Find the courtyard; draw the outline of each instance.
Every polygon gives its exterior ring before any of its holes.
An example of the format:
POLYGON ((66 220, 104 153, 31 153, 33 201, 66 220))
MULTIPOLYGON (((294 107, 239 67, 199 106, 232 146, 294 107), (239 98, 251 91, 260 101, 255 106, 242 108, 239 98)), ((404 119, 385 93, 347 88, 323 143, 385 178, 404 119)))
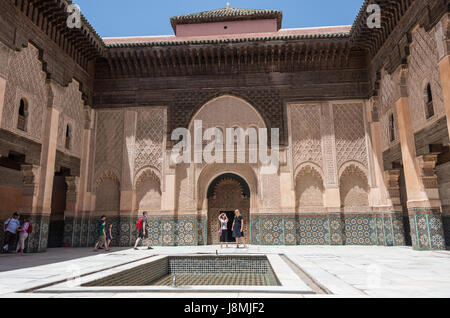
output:
POLYGON ((423 297, 441 298, 450 296, 450 251, 417 251, 407 247, 343 246, 250 246, 244 249, 237 249, 233 246, 221 249, 217 246, 173 247, 157 247, 153 250, 148 250, 143 247, 137 251, 127 248, 115 248, 109 253, 101 251, 95 255, 90 248, 62 248, 48 249, 47 253, 18 255, 0 255, 0 298, 67 298, 78 297, 125 298, 129 297, 164 298, 273 298, 277 297, 284 298, 331 298, 335 297, 356 298, 380 297, 384 298, 423 297), (168 256, 173 257, 183 256, 192 256, 240 257, 257 255, 267 257, 270 261, 275 275, 283 287, 235 286, 193 286, 139 287, 135 286, 115 287, 81 287, 77 285, 129 269, 134 270, 135 266, 168 256))

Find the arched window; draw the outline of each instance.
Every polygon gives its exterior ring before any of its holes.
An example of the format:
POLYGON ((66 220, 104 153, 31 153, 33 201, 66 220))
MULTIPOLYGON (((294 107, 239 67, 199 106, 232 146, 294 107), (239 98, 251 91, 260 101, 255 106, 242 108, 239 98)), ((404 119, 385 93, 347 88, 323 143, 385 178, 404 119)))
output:
POLYGON ((389 119, 389 134, 390 142, 396 141, 395 140, 395 125, 394 114, 390 114, 389 119))
POLYGON ((66 128, 65 146, 65 148, 70 150, 71 148, 71 136, 72 134, 71 129, 69 125, 67 125, 66 128))
POLYGON ((28 111, 28 106, 26 100, 22 98, 20 101, 18 116, 18 119, 17 128, 21 130, 26 131, 26 127, 28 111))
POLYGON ((428 119, 435 115, 434 109, 433 102, 433 97, 432 93, 431 84, 429 83, 428 82, 424 90, 424 99, 425 103, 426 117, 428 119))

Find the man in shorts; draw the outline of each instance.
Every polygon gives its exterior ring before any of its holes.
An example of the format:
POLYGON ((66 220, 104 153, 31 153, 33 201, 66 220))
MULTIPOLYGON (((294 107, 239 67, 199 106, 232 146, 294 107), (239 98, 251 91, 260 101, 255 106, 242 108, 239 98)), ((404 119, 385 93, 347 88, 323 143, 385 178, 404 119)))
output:
POLYGON ((147 220, 147 212, 143 212, 143 216, 138 220, 137 224, 138 236, 135 243, 134 250, 135 250, 139 249, 137 247, 141 239, 145 239, 147 243, 149 251, 150 249, 154 249, 150 246, 150 242, 148 236, 148 231, 146 230, 147 220))
POLYGON ((106 239, 106 217, 107 216, 103 215, 100 220, 99 223, 99 238, 94 248, 94 252, 96 252, 101 244, 105 247, 105 251, 109 251, 108 245, 106 239))

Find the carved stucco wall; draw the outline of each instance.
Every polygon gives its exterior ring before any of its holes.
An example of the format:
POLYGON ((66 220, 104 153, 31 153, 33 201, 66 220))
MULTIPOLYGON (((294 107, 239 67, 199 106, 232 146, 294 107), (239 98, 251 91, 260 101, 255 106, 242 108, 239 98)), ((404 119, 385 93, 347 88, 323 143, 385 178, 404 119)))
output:
POLYGON ((110 172, 106 172, 103 176, 98 179, 95 186, 95 193, 96 197, 95 204, 95 209, 97 212, 110 213, 115 213, 120 211, 120 185, 118 180, 114 174, 110 172))
POLYGON ((320 104, 318 105, 292 105, 290 110, 291 118, 292 147, 293 163, 295 168, 305 162, 311 162, 321 167, 323 162, 322 158, 320 122, 321 110, 320 104))
POLYGON ((0 41, 0 76, 6 79, 8 77, 9 63, 10 57, 13 53, 13 51, 2 43, 0 41))
POLYGON ((395 145, 399 143, 398 132, 398 127, 397 114, 395 105, 396 101, 396 86, 399 80, 399 73, 397 72, 391 75, 386 72, 382 69, 381 75, 379 95, 380 99, 380 108, 378 113, 380 122, 381 130, 381 141, 382 151, 384 151, 395 145), (390 140, 389 127, 389 118, 392 113, 394 115, 395 131, 395 140, 391 142, 390 140))
POLYGON ((368 183, 366 175, 360 168, 354 165, 348 165, 342 173, 340 179, 340 186, 341 204, 345 211, 353 211, 360 212, 366 210, 369 204, 368 201, 368 183))
POLYGON ((136 182, 136 209, 139 211, 150 211, 148 212, 160 211, 161 207, 161 190, 160 181, 158 177, 155 173, 150 170, 147 170, 139 176, 136 182))
POLYGON ((98 111, 97 114, 96 137, 95 143, 94 182, 108 171, 111 171, 116 177, 120 184, 122 168, 123 144, 123 133, 124 129, 123 124, 123 111, 98 111))
MULTIPOLYGON (((200 179, 200 175, 207 171, 208 176, 216 176, 219 174, 227 172, 234 172, 246 179, 249 178, 253 180, 255 172, 253 169, 257 170, 257 165, 243 164, 217 164, 209 165, 204 162, 201 164, 179 164, 176 168, 176 186, 177 208, 180 211, 186 210, 190 211, 197 208, 201 208, 208 184, 213 179, 200 179)), ((192 119, 191 124, 189 125, 192 137, 194 136, 194 120, 202 120, 202 124, 204 129, 216 127, 223 129, 237 127, 243 128, 244 130, 250 127, 264 128, 265 124, 258 112, 244 100, 231 96, 221 96, 210 101, 205 104, 192 119)), ((265 202, 265 206, 279 208, 280 196, 279 191, 274 191, 274 189, 279 189, 279 177, 276 175, 271 177, 265 177, 262 182, 266 185, 267 191, 262 197, 265 202)), ((254 184, 254 193, 256 193, 257 186, 254 184)), ((262 184, 260 188, 265 188, 262 184)))
POLYGON ((260 176, 261 196, 261 205, 260 210, 264 211, 276 211, 280 208, 281 204, 280 181, 279 174, 263 174, 260 176))
POLYGON ((292 168, 294 177, 297 211, 320 211, 324 204, 324 188, 341 186, 341 192, 347 193, 343 198, 346 205, 353 205, 357 210, 361 203, 353 199, 353 195, 358 189, 354 185, 364 183, 359 181, 359 177, 365 178, 365 195, 367 200, 367 184, 368 156, 366 135, 364 119, 364 104, 359 102, 304 104, 290 105, 290 129, 292 144, 292 168), (360 169, 345 169, 353 162, 360 169), (346 174, 343 178, 339 178, 345 170, 346 174))
POLYGON ((193 124, 195 120, 201 120, 204 129, 215 127, 221 128, 225 131, 226 128, 239 127, 244 129, 244 130, 251 126, 259 128, 265 127, 264 122, 258 112, 242 99, 230 96, 222 96, 206 103, 193 118, 190 124, 190 130, 193 137, 193 124))
POLYGON ((182 211, 189 210, 194 210, 197 208, 197 204, 194 198, 194 189, 195 185, 194 182, 194 178, 192 174, 192 169, 190 165, 182 163, 176 166, 176 191, 177 205, 177 209, 182 211))
POLYGON ((334 118, 335 132, 336 148, 338 169, 340 169, 345 163, 353 160, 360 162, 363 166, 367 168, 368 157, 367 152, 364 122, 363 103, 349 103, 347 104, 333 104, 334 118))
POLYGON ((283 103, 279 88, 273 88, 251 88, 244 88, 240 89, 232 89, 226 91, 208 90, 199 90, 177 93, 174 97, 175 104, 173 106, 170 113, 169 128, 171 130, 181 127, 188 127, 193 118, 200 108, 211 100, 220 96, 236 96, 246 100, 259 112, 264 119, 265 124, 270 128, 280 128, 280 143, 286 145, 286 140, 283 103))
POLYGON ((136 136, 135 142, 134 167, 135 176, 141 169, 147 167, 155 167, 161 174, 162 172, 164 144, 164 139, 166 135, 167 120, 166 109, 147 109, 145 110, 139 110, 137 115, 136 136))
POLYGON ((74 80, 65 89, 57 85, 52 86, 54 95, 54 104, 60 111, 58 130, 57 149, 64 152, 79 158, 81 157, 83 135, 82 135, 84 124, 84 102, 82 99, 82 94, 79 89, 79 83, 74 80), (66 133, 66 128, 69 124, 71 131, 71 145, 70 149, 66 149, 65 145, 66 133))
POLYGON ((7 70, 8 69, 5 98, 5 102, 1 127, 14 133, 28 138, 41 143, 42 141, 48 97, 48 88, 46 84, 46 76, 42 68, 42 64, 39 60, 39 50, 30 43, 27 47, 17 52, 13 52, 9 54, 7 70), (25 132, 17 128, 19 106, 21 98, 25 98, 28 104, 28 113, 27 128, 25 132))
POLYGON ((300 170, 296 177, 296 205, 297 209, 312 207, 315 208, 319 207, 323 207, 323 197, 324 189, 322 177, 319 172, 315 169, 309 166, 306 166, 300 170))
POLYGON ((427 32, 422 28, 417 28, 412 34, 412 42, 410 46, 410 56, 408 62, 408 74, 407 78, 408 90, 411 112, 412 126, 415 133, 445 115, 445 111, 443 99, 440 73, 439 68, 439 59, 437 51, 437 47, 433 30, 427 32), (427 120, 424 99, 424 90, 427 83, 431 83, 435 116, 427 120))

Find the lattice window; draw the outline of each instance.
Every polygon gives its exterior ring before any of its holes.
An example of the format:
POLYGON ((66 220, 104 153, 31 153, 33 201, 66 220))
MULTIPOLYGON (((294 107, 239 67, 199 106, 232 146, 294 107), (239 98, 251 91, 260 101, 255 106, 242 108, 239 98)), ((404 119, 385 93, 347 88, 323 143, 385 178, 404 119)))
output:
POLYGON ((390 142, 391 142, 395 141, 396 137, 395 130, 395 120, 394 115, 392 112, 389 116, 389 138, 390 142))
POLYGON ((428 119, 434 116, 435 113, 434 108, 433 101, 433 97, 431 85, 430 83, 427 83, 425 88, 424 91, 424 98, 426 114, 426 118, 428 119))
POLYGON ((72 137, 72 131, 70 125, 68 125, 66 126, 65 143, 65 148, 69 150, 71 149, 72 137))
POLYGON ((20 101, 18 116, 18 119, 17 128, 23 131, 26 131, 26 127, 28 116, 28 104, 27 102, 23 97, 20 101))

